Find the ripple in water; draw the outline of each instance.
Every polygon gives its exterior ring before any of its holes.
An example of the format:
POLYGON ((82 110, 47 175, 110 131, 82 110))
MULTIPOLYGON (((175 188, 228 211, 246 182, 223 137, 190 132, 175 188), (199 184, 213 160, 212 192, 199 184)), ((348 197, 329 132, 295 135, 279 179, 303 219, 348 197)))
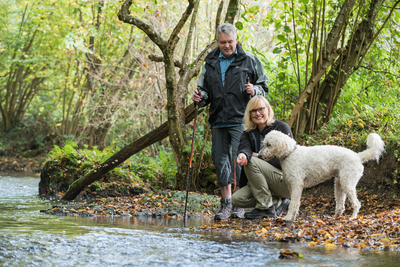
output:
POLYGON ((55 216, 40 214, 39 210, 49 208, 55 203, 38 198, 38 178, 18 178, 0 175, 0 266, 208 266, 212 265, 223 266, 241 265, 254 266, 395 266, 400 257, 397 252, 383 252, 377 253, 365 252, 355 249, 339 249, 328 251, 321 248, 312 249, 298 244, 272 243, 260 242, 234 235, 215 233, 202 234, 182 228, 179 221, 150 220, 134 218, 83 218, 55 216), (288 248, 303 254, 303 260, 279 260, 279 251, 284 248, 288 248))

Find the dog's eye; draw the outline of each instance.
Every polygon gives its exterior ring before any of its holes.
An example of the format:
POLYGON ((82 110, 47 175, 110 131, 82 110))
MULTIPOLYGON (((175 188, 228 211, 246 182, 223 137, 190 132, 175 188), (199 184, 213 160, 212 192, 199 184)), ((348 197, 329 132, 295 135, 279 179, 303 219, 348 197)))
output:
POLYGON ((272 145, 270 143, 266 143, 266 146, 269 147, 272 145))

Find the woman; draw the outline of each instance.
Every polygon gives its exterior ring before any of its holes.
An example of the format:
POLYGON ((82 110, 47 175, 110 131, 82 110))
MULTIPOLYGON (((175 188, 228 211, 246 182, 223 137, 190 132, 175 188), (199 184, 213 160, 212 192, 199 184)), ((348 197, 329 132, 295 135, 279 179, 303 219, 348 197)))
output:
POLYGON ((256 208, 244 214, 245 218, 252 219, 281 216, 284 210, 286 210, 290 202, 289 198, 290 196, 288 188, 283 179, 279 159, 274 158, 266 162, 258 157, 258 153, 262 147, 263 137, 272 130, 280 131, 288 135, 293 138, 290 128, 286 123, 278 120, 274 117, 274 113, 268 101, 263 96, 255 96, 248 102, 244 117, 244 131, 241 137, 238 150, 237 163, 243 166, 240 179, 240 189, 233 194, 232 198, 232 202, 235 206, 243 208, 256 208))

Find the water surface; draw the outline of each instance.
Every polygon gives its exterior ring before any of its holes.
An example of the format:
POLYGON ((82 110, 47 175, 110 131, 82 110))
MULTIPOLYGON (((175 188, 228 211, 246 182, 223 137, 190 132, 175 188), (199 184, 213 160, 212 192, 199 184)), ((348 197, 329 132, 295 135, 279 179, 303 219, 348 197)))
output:
MULTIPOLYGON (((73 217, 48 215, 38 212, 43 209, 48 209, 59 202, 45 200, 38 197, 38 189, 39 177, 15 177, 4 175, 0 177, 0 266, 212 266, 230 266, 235 265, 260 266, 400 266, 400 256, 398 252, 374 252, 340 248, 333 250, 327 250, 323 248, 309 248, 302 244, 266 243, 241 236, 218 233, 200 233, 184 228, 182 220, 148 218, 120 217, 73 217), (303 254, 303 260, 283 260, 278 258, 279 252, 283 247, 303 254)), ((188 227, 212 223, 212 219, 189 219, 188 227)))

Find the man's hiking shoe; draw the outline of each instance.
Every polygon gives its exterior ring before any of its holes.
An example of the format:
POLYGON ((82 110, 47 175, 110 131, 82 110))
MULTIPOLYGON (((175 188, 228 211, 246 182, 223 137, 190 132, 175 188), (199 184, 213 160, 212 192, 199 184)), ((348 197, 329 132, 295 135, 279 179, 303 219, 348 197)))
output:
POLYGON ((281 217, 284 211, 285 212, 287 210, 290 203, 290 200, 288 199, 282 199, 281 205, 276 209, 276 216, 281 217))
POLYGON ((227 219, 231 216, 232 208, 231 198, 222 198, 221 201, 221 208, 219 212, 217 213, 216 214, 214 219, 217 220, 223 220, 227 219))
POLYGON ((244 209, 242 208, 237 207, 233 205, 232 213, 231 214, 231 218, 244 218, 244 209))
POLYGON ((258 219, 270 217, 276 217, 276 214, 274 206, 272 206, 267 209, 262 210, 256 208, 251 211, 244 214, 244 217, 247 219, 258 219))

